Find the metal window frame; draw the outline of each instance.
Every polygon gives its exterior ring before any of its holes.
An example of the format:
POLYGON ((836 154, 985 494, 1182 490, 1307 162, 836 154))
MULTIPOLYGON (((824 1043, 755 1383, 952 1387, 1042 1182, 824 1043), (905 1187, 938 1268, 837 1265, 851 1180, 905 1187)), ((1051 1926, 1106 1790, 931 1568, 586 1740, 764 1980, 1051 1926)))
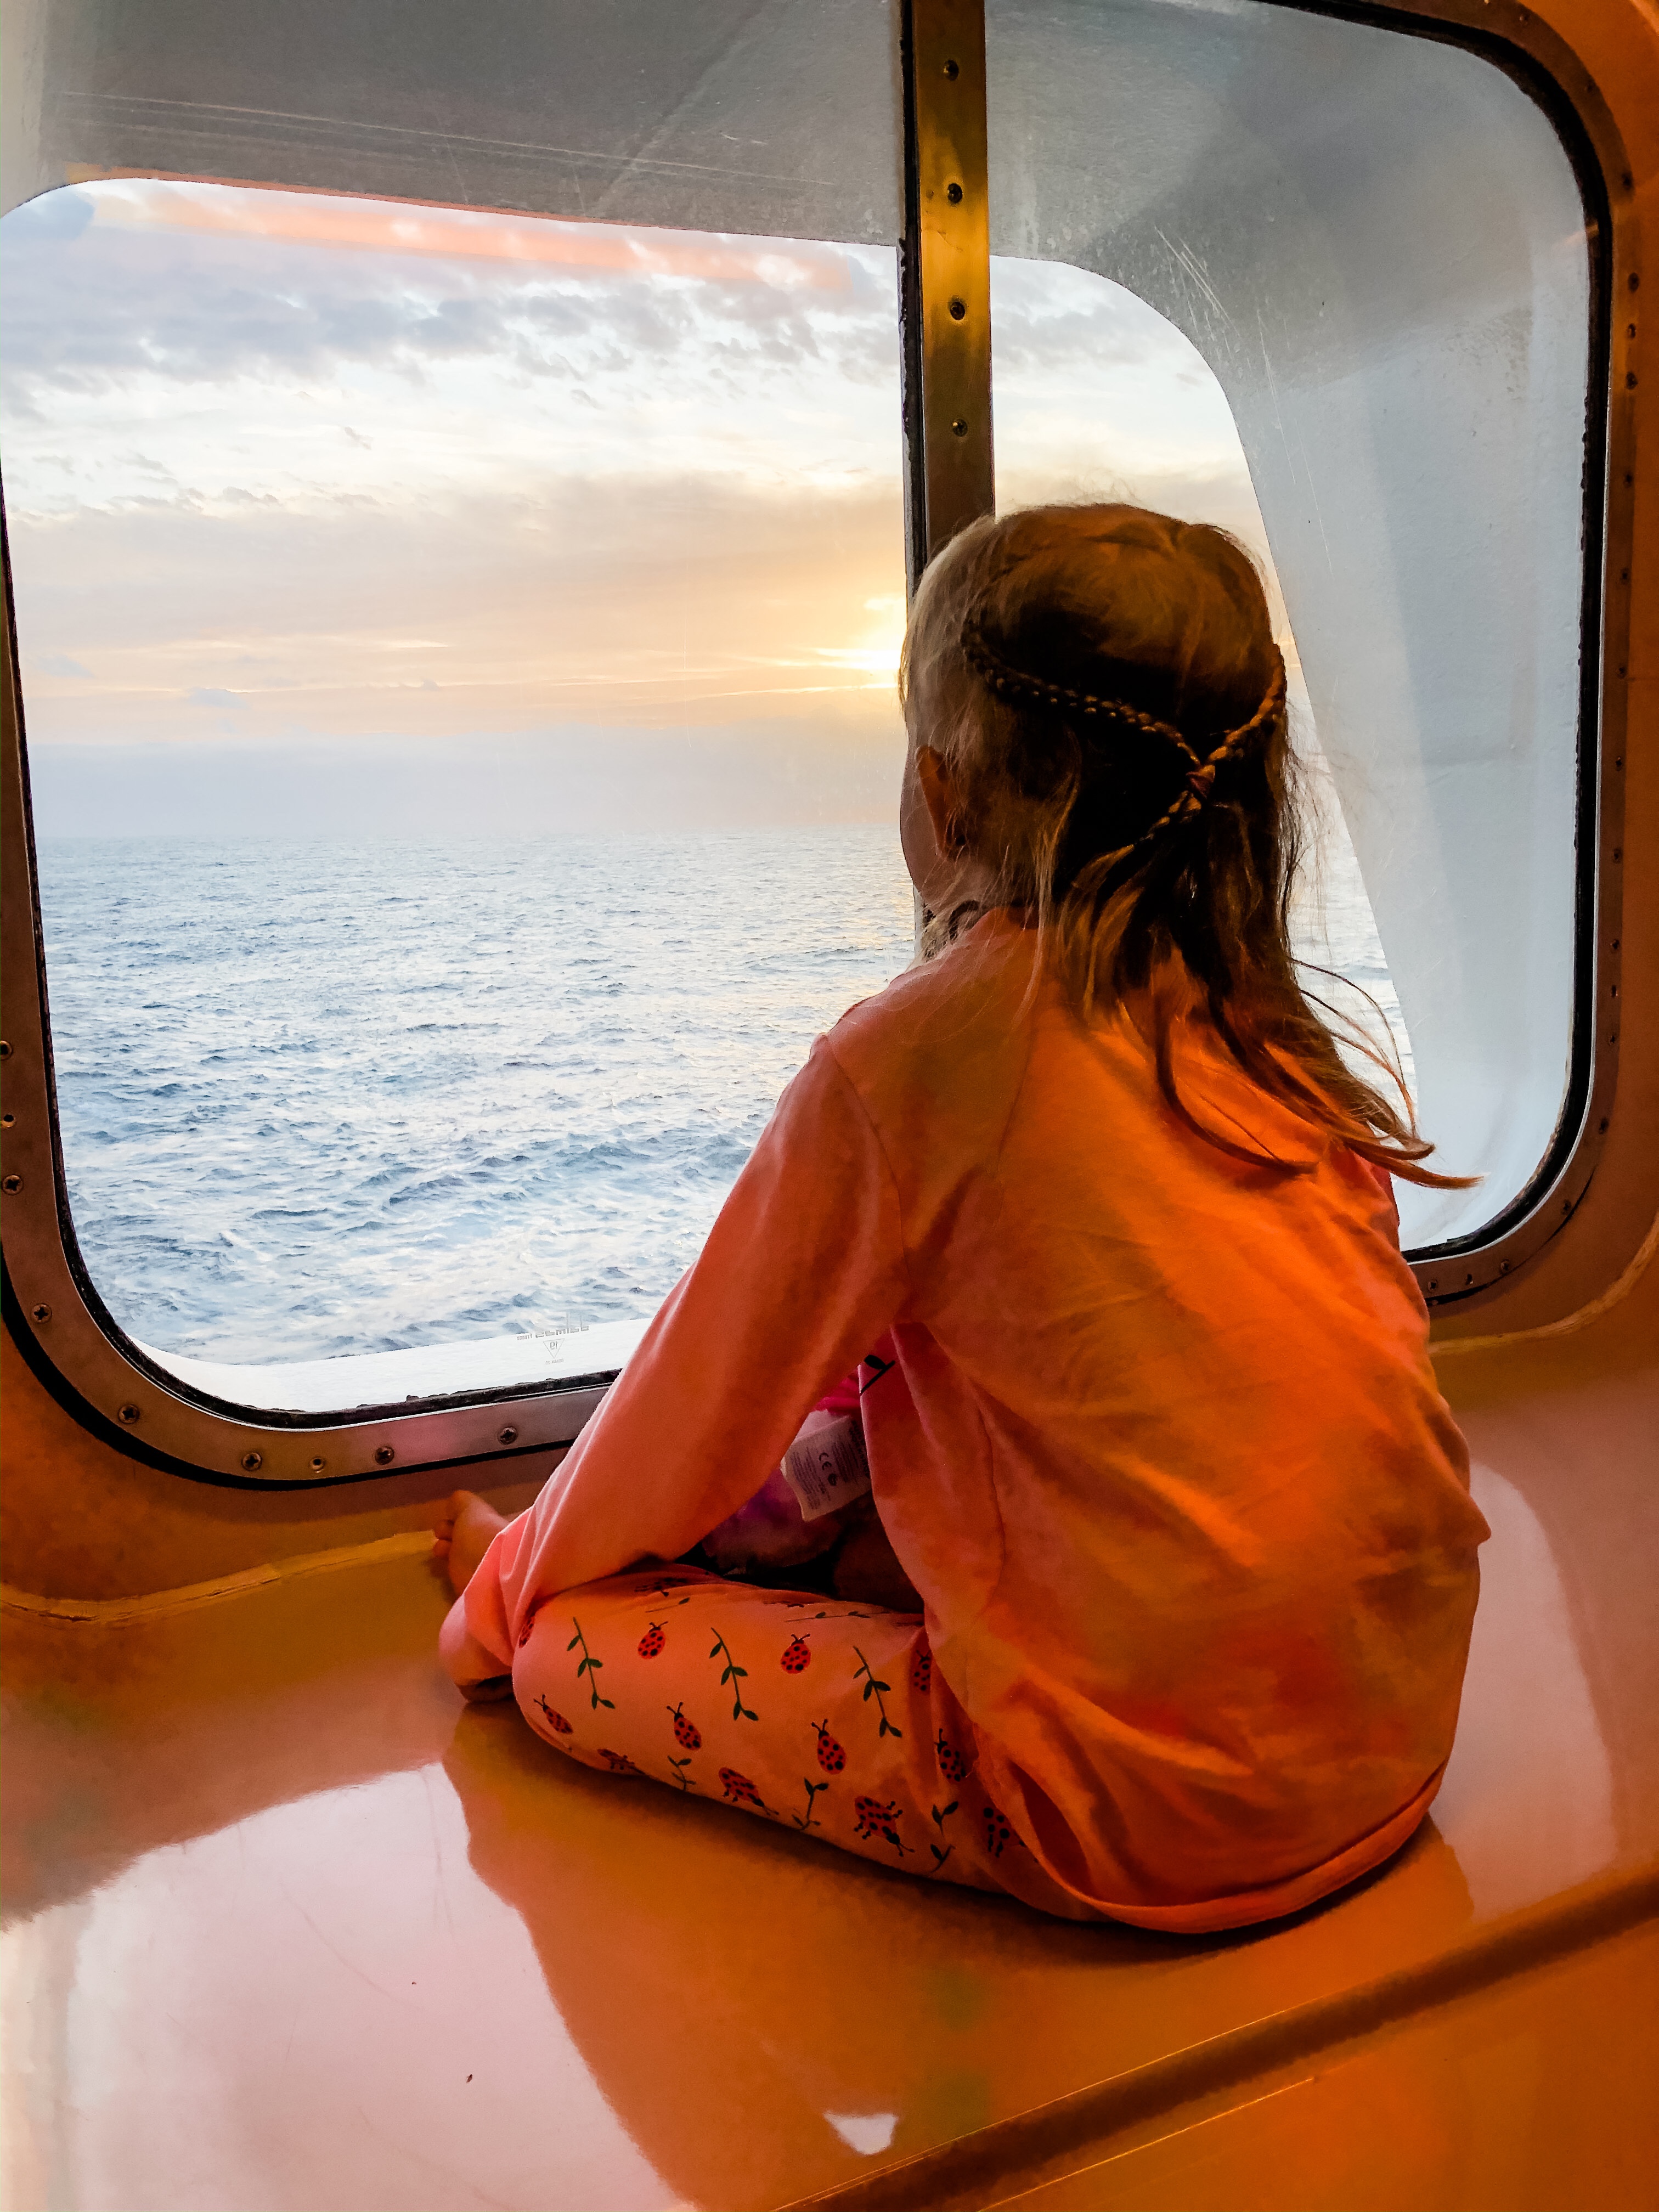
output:
MULTIPOLYGON (((1620 133, 1594 79, 1565 38, 1514 0, 1261 0, 1262 4, 1455 45, 1498 67, 1526 93, 1556 131, 1579 185, 1590 251, 1590 318, 1584 451, 1572 997, 1567 1078, 1558 1119, 1542 1159, 1520 1194, 1474 1231, 1406 1253, 1430 1308, 1446 1309, 1487 1297, 1540 1254, 1571 1218, 1591 1182, 1611 1126, 1617 1084, 1622 937, 1622 870, 1631 557, 1634 498, 1635 300, 1639 289, 1632 178, 1620 133)), ((990 408, 984 412, 983 452, 975 453, 980 388, 991 398, 988 209, 972 229, 941 208, 939 193, 953 165, 986 186, 984 0, 907 0, 904 14, 907 154, 907 255, 900 277, 906 303, 907 538, 912 590, 927 561, 963 522, 995 510, 990 408), (945 53, 957 54, 979 102, 975 143, 963 144, 972 124, 939 67, 945 53), (945 289, 961 296, 967 319, 953 325, 939 309, 945 289), (980 298, 985 302, 982 354, 974 349, 980 298), (950 447, 953 416, 967 433, 950 447)))
MULTIPOLYGON (((314 1488, 544 1453, 572 1442, 615 1377, 607 1371, 547 1383, 318 1414, 248 1408, 194 1390, 148 1358, 109 1313, 82 1258, 68 1202, 58 1115, 9 560, 0 507, 6 617, 0 640, 0 977, 5 1036, 0 1041, 0 1218, 5 1326, 35 1375, 79 1422, 125 1454, 200 1482, 251 1488, 314 1488)), ((1527 90, 1556 129, 1580 181, 1592 246, 1592 324, 1586 449, 1575 1003, 1567 1098, 1550 1149, 1526 1193, 1478 1233, 1407 1255, 1431 1306, 1478 1299, 1537 1255, 1582 1200, 1610 1127, 1617 1080, 1624 769, 1632 518, 1637 267, 1631 178, 1620 135, 1597 87, 1569 44, 1515 0, 1269 0, 1266 3, 1458 44, 1492 61, 1527 90)), ((994 510, 983 0, 902 0, 898 33, 904 92, 905 231, 899 253, 907 565, 913 589, 927 562, 966 521, 994 510)))

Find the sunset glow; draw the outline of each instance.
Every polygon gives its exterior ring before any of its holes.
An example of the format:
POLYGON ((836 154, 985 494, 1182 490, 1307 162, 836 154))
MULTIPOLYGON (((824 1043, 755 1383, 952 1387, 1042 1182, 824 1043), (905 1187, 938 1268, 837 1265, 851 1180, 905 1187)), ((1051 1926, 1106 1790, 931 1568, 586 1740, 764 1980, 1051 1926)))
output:
MULTIPOLYGON (((229 790, 246 760, 318 747, 448 748, 457 761, 500 742, 611 775, 619 823, 655 802, 629 733, 703 732, 709 769, 700 802, 748 818, 758 799, 753 760, 788 755, 764 804, 804 819, 884 818, 902 753, 895 683, 905 618, 896 263, 891 251, 661 231, 173 181, 95 179, 16 210, 0 228, 9 309, 3 339, 7 483, 30 740, 50 791, 54 758, 96 794, 123 750, 188 750, 229 790)), ((1225 400, 1188 342, 1117 287, 1064 267, 994 264, 999 501, 1122 495, 1224 522, 1259 543, 1260 522, 1225 400)))

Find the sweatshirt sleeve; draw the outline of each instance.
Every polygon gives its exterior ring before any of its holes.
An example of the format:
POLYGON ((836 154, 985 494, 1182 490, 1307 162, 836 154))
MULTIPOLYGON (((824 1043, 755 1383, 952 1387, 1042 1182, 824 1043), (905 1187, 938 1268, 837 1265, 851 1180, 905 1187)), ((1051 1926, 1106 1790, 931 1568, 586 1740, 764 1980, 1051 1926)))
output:
POLYGON ((500 1533, 445 1625, 440 1650, 454 1680, 466 1688, 509 1673, 520 1627, 541 1599, 648 1560, 673 1560, 753 1495, 787 1449, 805 1413, 898 1316, 908 1289, 896 1188, 878 1134, 825 1038, 789 1086, 717 1218, 701 1255, 664 1304, 624 1371, 532 1507, 500 1533))

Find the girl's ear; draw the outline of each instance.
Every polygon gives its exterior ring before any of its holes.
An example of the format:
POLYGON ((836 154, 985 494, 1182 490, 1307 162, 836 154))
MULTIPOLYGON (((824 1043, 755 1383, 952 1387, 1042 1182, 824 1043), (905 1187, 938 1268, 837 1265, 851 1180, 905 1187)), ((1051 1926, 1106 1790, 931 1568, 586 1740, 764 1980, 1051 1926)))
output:
POLYGON ((944 756, 935 748, 923 744, 916 752, 916 774, 938 848, 942 855, 956 857, 965 848, 960 828, 960 810, 954 782, 944 756))

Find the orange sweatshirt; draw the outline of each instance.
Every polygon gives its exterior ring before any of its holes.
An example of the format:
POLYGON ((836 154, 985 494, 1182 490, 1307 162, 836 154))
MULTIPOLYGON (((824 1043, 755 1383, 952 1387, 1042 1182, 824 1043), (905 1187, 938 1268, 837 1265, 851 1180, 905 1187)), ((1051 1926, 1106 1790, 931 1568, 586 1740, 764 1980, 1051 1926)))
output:
POLYGON ((1032 937, 1000 913, 842 1018, 788 1088, 695 1264, 665 1302, 624 1373, 532 1509, 501 1534, 445 1630, 445 1656, 463 1683, 507 1671, 525 1618, 544 1597, 648 1559, 674 1559, 758 1489, 813 1403, 890 1327, 904 1386, 866 1399, 867 1448, 880 1517, 924 1604, 935 1661, 978 1734, 981 1769, 1044 1868, 1085 1911, 1171 1929, 1216 1929, 1287 1911, 1351 1880, 1399 1848, 1433 1797, 1453 1737, 1486 1526, 1468 1497, 1467 1451, 1430 1369, 1425 1306, 1401 1255, 1387 1180, 1262 1096, 1197 1024, 1177 1046, 1182 1095, 1201 1118, 1313 1170, 1296 1177, 1240 1164, 1181 1127, 1159 1098, 1147 1049, 1126 1020, 1086 1033, 1048 981, 1030 990, 1032 937))

